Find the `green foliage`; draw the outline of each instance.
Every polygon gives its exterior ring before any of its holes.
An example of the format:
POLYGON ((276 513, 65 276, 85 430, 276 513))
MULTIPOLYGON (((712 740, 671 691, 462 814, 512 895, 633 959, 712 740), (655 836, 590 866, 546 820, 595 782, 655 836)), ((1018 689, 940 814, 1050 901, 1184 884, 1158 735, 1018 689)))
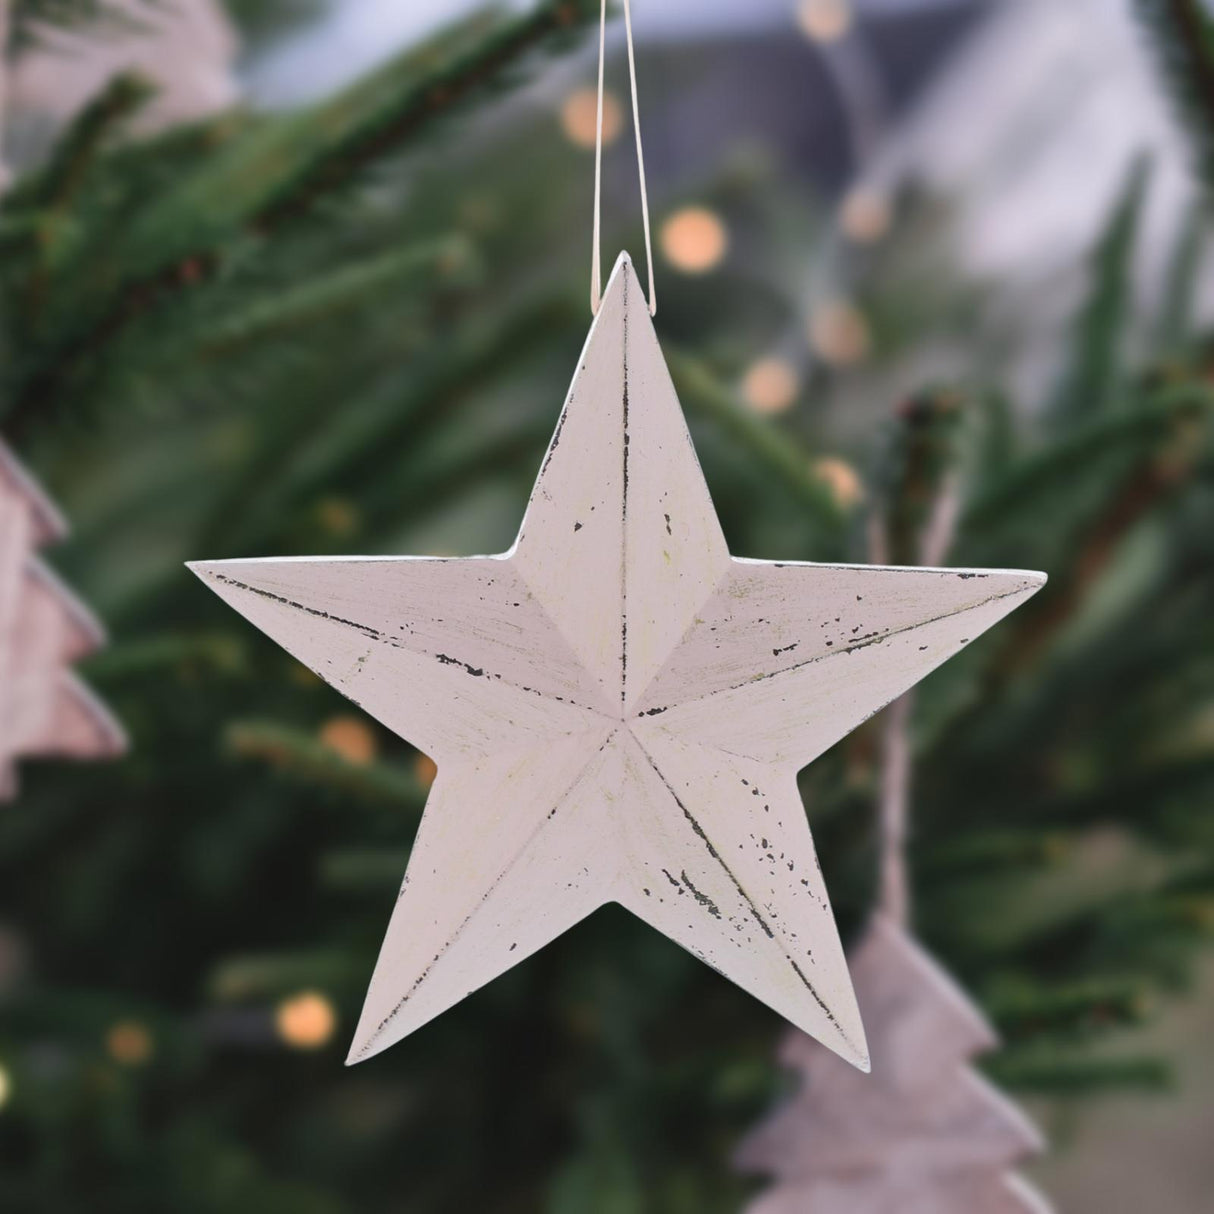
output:
MULTIPOLYGON (((75 537, 54 559, 110 624, 114 640, 87 673, 133 734, 133 754, 117 766, 27 770, 22 802, 0 815, 0 920, 30 960, 11 982, 0 967, 0 1057, 14 1088, 0 1119, 0 1207, 17 1211, 351 1212, 737 1211, 744 1193, 726 1167, 731 1146, 774 1093, 777 1017, 619 910, 607 910, 367 1066, 340 1066, 424 801, 424 772, 414 751, 369 722, 364 754, 333 747, 331 722, 354 711, 202 589, 181 565, 190 558, 299 553, 496 551, 508 547, 583 340, 591 161, 562 141, 548 99, 514 94, 547 50, 573 45, 598 6, 545 0, 523 15, 482 12, 307 112, 266 116, 237 112, 135 142, 120 138, 143 89, 120 79, 81 117, 40 172, 15 184, 0 213, 0 424, 74 518, 75 537), (278 1001, 309 989, 333 1001, 338 1033, 313 1054, 286 1049, 274 1026, 278 1001), (135 1020, 152 1034, 150 1059, 123 1063, 107 1040, 116 1023, 135 1020)), ((1035 602, 925 682, 915 703, 915 919, 928 945, 986 1004, 1010 1043, 991 1068, 1004 1085, 1064 1096, 1167 1085, 1168 1062, 1111 1048, 1182 986, 1214 929, 1214 732, 1214 498, 1209 357, 1178 270, 1154 348, 1123 356, 1136 220, 1147 178, 1136 174, 1105 233, 1049 415, 1030 414, 998 383, 940 386, 851 413, 863 373, 821 368, 795 411, 760 419, 734 391, 747 363, 802 320, 800 292, 827 244, 808 199, 750 160, 683 190, 721 210, 746 257, 693 284, 668 275, 661 320, 672 370, 734 552, 794 559, 868 559, 867 524, 880 517, 896 559, 912 561, 942 491, 959 495, 954 563, 1046 569, 1052 581, 1035 602), (867 472, 863 507, 821 475, 816 460, 841 453, 867 472)), ((911 199, 892 238, 849 269, 851 293, 879 323, 871 373, 942 332, 987 363, 975 316, 982 291, 924 256, 942 208, 911 199)), ((801 780, 835 904, 850 934, 871 906, 880 721, 873 721, 808 769, 801 780)), ((1206 214, 1195 213, 1185 248, 1205 239, 1206 214)))
POLYGON ((320 15, 324 8, 323 0, 224 0, 225 6, 238 27, 246 47, 255 50, 265 43, 289 30, 304 24, 320 15))
POLYGON ((120 24, 129 28, 136 23, 130 15, 117 10, 105 0, 9 0, 8 55, 19 53, 37 43, 40 32, 45 29, 82 27, 120 24))
POLYGON ((152 143, 139 172, 127 155, 85 183, 78 170, 108 131, 138 101, 137 86, 120 80, 78 121, 53 165, 13 196, 9 222, 23 231, 34 225, 41 239, 27 242, 5 267, 4 276, 25 306, 9 309, 4 425, 18 441, 36 413, 45 425, 63 405, 93 391, 129 330, 185 293, 195 297, 187 307, 224 311, 224 288, 253 272, 271 237, 281 235, 283 248, 305 218, 366 180, 364 171, 407 146, 455 108, 501 87, 512 64, 529 50, 566 32, 591 9, 588 0, 545 0, 528 14, 510 18, 486 9, 418 52, 410 53, 330 101, 298 114, 252 122, 234 116, 152 143), (68 200, 91 219, 87 227, 54 218, 68 200), (148 171, 155 173, 157 188, 149 190, 148 171))
POLYGON ((1163 77, 1171 92, 1178 114, 1191 134, 1198 166, 1208 186, 1214 182, 1214 24, 1201 0, 1136 0, 1136 7, 1154 46, 1163 77))
POLYGON ((425 789, 414 776, 397 766, 369 761, 354 762, 341 756, 323 742, 299 730, 272 723, 237 721, 228 726, 225 740, 229 752, 242 757, 259 759, 287 777, 305 784, 332 789, 346 800, 362 801, 412 812, 419 816, 425 797, 425 789))
POLYGON ((1166 277, 1154 338, 1161 352, 1183 353, 1194 338, 1194 309, 1209 233, 1208 201, 1203 197, 1192 205, 1173 248, 1166 277))
POLYGON ((1133 258, 1137 245, 1137 235, 1150 178, 1148 162, 1142 161, 1135 164, 1093 255, 1087 297, 1077 318, 1069 365, 1061 383, 1054 406, 1055 413, 1068 421, 1108 413, 1121 383, 1126 340, 1133 311, 1133 258))

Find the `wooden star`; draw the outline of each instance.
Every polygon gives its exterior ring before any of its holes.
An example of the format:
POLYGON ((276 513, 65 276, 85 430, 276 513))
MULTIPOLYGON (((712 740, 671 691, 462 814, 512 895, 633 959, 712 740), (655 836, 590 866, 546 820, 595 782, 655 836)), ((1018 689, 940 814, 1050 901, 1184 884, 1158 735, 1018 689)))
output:
POLYGON ((362 1061, 394 1043, 609 902, 619 902, 859 1067, 868 1067, 863 1029, 795 779, 798 770, 1037 591, 1043 576, 1024 572, 923 570, 760 562, 730 558, 634 270, 624 254, 611 277, 514 546, 503 555, 462 559, 399 558, 273 559, 197 563, 191 567, 228 603, 377 719, 436 759, 438 771, 348 1060, 362 1061))

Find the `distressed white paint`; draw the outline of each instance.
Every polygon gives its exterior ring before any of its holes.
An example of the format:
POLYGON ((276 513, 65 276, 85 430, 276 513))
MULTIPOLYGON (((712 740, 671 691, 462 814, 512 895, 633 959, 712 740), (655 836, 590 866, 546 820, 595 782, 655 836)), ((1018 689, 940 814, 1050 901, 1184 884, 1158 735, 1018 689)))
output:
POLYGON ((959 988, 892 919, 879 914, 852 959, 852 973, 872 1052, 872 1077, 862 1081, 802 1033, 788 1036, 781 1059, 803 1077, 802 1089, 741 1145, 737 1161, 742 1170, 775 1176, 779 1183, 750 1206, 748 1214, 790 1214, 807 1210, 853 1214, 1049 1214, 1043 1199, 1008 1170, 1044 1149, 1041 1136, 1021 1111, 969 1066, 969 1060, 998 1044, 992 1028, 959 988))
POLYGON ((14 761, 28 757, 100 758, 120 754, 125 747, 124 733, 105 708, 68 669, 69 665, 101 646, 104 633, 92 615, 43 563, 32 555, 34 549, 63 536, 67 530, 62 516, 9 450, 0 443, 0 801, 11 798, 16 788, 14 761))
POLYGON ((372 715, 434 757, 439 769, 349 1059, 361 1061, 391 1045, 608 902, 618 901, 858 1066, 868 1067, 863 1029, 796 784, 796 771, 1034 593, 1044 579, 1034 573, 767 564, 730 558, 630 261, 622 255, 612 275, 514 547, 501 556, 460 559, 381 558, 249 560, 196 563, 194 570, 227 602, 372 715))

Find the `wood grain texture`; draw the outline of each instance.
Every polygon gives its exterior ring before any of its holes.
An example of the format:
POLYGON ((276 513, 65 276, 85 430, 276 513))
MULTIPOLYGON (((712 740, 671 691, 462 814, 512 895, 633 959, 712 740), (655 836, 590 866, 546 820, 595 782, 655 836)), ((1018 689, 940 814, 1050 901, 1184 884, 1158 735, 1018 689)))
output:
POLYGON ((995 1047, 995 1032, 947 974, 889 917, 878 915, 852 959, 852 973, 872 1052, 872 1076, 863 1081, 804 1034, 789 1034, 781 1059, 802 1078, 802 1087, 742 1144, 736 1159, 741 1170, 775 1177, 777 1184, 749 1207, 748 1214, 782 1214, 794 1211, 888 1214, 1049 1214, 1043 1199, 1009 1170, 1044 1149, 1041 1136, 1020 1110, 971 1068, 970 1059, 995 1047))
POLYGON ((230 605, 379 720, 435 758, 439 769, 349 1056, 352 1063, 379 1052, 539 948, 599 906, 618 901, 859 1067, 868 1067, 864 1033, 795 780, 798 769, 1032 595, 1045 579, 1026 572, 879 569, 735 560, 728 552, 631 263, 622 255, 607 288, 514 546, 503 555, 462 559, 284 559, 202 562, 191 568, 230 605))

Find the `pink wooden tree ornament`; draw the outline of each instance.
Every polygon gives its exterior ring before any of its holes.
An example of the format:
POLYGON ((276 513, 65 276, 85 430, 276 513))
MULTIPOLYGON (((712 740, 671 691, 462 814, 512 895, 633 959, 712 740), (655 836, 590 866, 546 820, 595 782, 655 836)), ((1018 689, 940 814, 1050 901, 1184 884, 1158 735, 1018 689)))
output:
POLYGON ((68 668, 100 647, 105 635, 92 614, 34 554, 35 550, 66 535, 66 525, 59 511, 7 447, 0 443, 0 800, 11 799, 16 790, 15 764, 18 759, 59 757, 87 759, 117 756, 126 748, 123 732, 111 715, 68 668))
MULTIPOLYGON (((799 1091, 743 1142, 736 1159, 741 1170, 771 1177, 775 1183, 748 1208, 747 1214, 1050 1214, 1046 1201, 1010 1169, 1044 1149, 1040 1136, 1024 1115, 969 1065, 969 1060, 998 1046, 997 1036, 980 1011, 910 935, 911 895, 906 850, 910 824, 912 774, 910 726, 913 695, 907 693, 887 710, 883 737, 880 804, 880 906, 852 958, 852 974, 872 1053, 872 1075, 863 1081, 800 1032, 786 1036, 780 1059, 802 1079, 799 1091)), ((957 484, 944 483, 920 541, 920 556, 929 566, 945 559, 959 515, 957 484)), ((885 534, 878 525, 872 535, 879 559, 884 559, 885 534)))
POLYGON ((995 1047, 998 1039, 979 1011, 901 926, 879 913, 852 958, 852 973, 872 1055, 872 1075, 862 1079, 802 1034, 789 1034, 781 1053, 782 1061, 801 1077, 801 1089, 744 1142, 737 1156, 740 1169, 773 1177, 776 1184, 752 1204, 747 1214, 1023 1214, 1049 1214, 1044 1200, 1010 1170, 1043 1149, 1041 1137, 1023 1114, 969 1065, 970 1059, 995 1047))

